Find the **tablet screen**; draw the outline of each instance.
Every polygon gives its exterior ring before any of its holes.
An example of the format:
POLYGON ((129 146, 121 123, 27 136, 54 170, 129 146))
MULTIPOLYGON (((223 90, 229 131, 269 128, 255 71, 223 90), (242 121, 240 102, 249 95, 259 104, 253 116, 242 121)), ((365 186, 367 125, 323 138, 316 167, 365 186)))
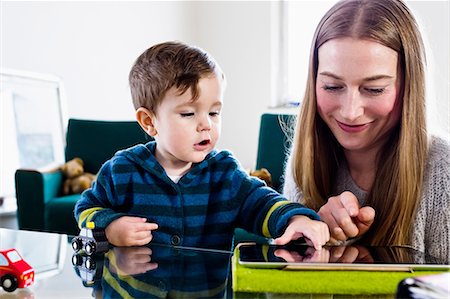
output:
POLYGON ((260 245, 246 243, 238 245, 239 255, 239 263, 247 267, 264 268, 278 268, 320 270, 358 270, 391 271, 434 270, 450 270, 450 265, 444 262, 408 247, 392 246, 394 247, 368 247, 356 245, 340 246, 325 246, 320 250, 316 250, 312 247, 305 245, 289 245, 285 246, 267 245, 260 245))

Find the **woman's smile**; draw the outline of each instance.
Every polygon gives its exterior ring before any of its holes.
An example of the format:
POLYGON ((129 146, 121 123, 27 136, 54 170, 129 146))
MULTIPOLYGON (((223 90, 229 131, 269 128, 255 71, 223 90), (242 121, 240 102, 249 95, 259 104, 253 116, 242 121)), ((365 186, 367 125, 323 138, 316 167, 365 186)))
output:
POLYGON ((363 131, 370 126, 370 123, 355 125, 351 125, 340 122, 336 120, 337 123, 340 128, 344 131, 348 133, 358 133, 363 131))

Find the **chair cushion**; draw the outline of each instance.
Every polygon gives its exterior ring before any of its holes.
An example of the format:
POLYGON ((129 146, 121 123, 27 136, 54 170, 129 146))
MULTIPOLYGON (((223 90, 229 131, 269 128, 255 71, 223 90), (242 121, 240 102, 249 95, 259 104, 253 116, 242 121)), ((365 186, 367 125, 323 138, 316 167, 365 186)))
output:
POLYGON ((292 140, 293 130, 295 126, 296 116, 288 114, 262 114, 261 118, 256 166, 256 169, 265 168, 271 173, 274 190, 281 191, 283 182, 282 178, 285 164, 292 140))
POLYGON ((80 198, 80 194, 71 195, 53 198, 46 203, 45 209, 45 213, 44 217, 46 226, 45 230, 49 231, 56 232, 73 235, 78 235, 79 231, 75 218, 73 213, 75 204, 80 198))

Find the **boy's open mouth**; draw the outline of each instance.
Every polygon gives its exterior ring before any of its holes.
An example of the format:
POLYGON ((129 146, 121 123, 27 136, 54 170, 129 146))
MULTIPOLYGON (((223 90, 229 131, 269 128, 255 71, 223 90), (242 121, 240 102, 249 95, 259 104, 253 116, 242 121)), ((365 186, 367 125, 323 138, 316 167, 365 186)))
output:
POLYGON ((208 139, 206 139, 202 141, 197 144, 203 146, 205 145, 208 145, 210 142, 210 140, 208 139))

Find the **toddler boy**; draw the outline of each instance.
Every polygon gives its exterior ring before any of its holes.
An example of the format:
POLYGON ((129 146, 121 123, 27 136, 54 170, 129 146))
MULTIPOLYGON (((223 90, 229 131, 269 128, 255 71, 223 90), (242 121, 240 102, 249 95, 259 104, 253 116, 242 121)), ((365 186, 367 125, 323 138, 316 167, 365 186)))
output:
POLYGON ((95 222, 96 227, 104 228, 109 242, 117 246, 138 246, 153 242, 183 246, 210 248, 230 248, 235 227, 240 227, 254 233, 273 238, 278 245, 303 237, 318 250, 329 238, 328 226, 322 222, 314 211, 299 204, 290 202, 270 188, 266 187, 262 181, 247 174, 228 150, 219 151, 214 148, 221 132, 221 113, 226 79, 219 66, 209 54, 198 48, 189 46, 179 42, 166 42, 151 47, 138 57, 131 70, 129 80, 137 121, 145 132, 153 137, 154 141, 117 152, 114 156, 101 167, 96 181, 91 188, 85 191, 75 208, 75 216, 81 228, 91 221, 95 222))

